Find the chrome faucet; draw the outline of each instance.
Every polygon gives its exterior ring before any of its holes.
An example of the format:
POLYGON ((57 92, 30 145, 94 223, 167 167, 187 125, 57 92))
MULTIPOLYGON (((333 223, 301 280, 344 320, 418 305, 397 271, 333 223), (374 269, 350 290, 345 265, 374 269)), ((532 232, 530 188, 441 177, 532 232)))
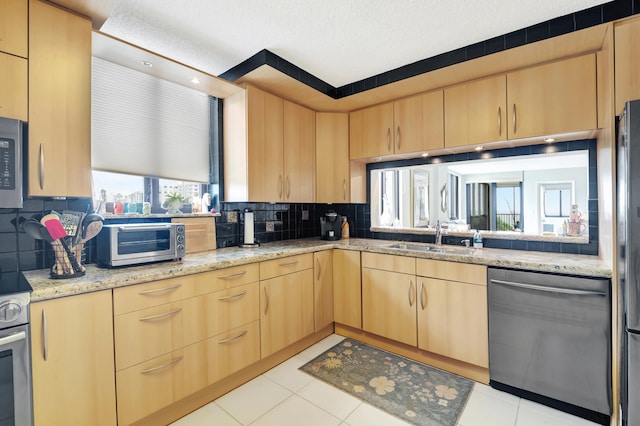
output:
POLYGON ((435 226, 435 244, 438 245, 438 246, 442 244, 442 231, 443 231, 439 221, 438 219, 435 226))

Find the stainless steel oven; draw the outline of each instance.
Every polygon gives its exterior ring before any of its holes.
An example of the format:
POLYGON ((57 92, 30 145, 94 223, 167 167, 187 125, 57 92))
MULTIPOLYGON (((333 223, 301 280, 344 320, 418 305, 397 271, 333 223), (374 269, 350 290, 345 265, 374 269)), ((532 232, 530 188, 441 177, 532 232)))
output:
POLYGON ((0 283, 0 426, 27 426, 33 424, 30 334, 29 315, 30 288, 27 284, 19 290, 21 284, 12 282, 13 278, 2 276, 0 283))

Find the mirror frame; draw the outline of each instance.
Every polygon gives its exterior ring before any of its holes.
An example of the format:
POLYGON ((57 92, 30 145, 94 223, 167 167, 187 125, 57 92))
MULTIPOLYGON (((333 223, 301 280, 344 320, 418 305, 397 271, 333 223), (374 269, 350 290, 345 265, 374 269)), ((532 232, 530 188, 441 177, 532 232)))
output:
MULTIPOLYGON (((576 242, 574 237, 565 237, 523 234, 514 239, 507 235, 497 238, 489 236, 483 238, 484 247, 519 250, 553 252, 577 254, 598 255, 598 204, 597 181, 597 139, 585 139, 579 140, 487 150, 443 155, 439 156, 410 159, 395 160, 366 164, 367 204, 370 212, 371 200, 371 171, 376 170, 401 167, 451 163, 463 161, 526 156, 530 155, 587 150, 588 154, 588 209, 589 225, 588 241, 576 242)), ((372 238, 394 240, 401 240, 430 243, 434 243, 434 235, 430 233, 426 234, 420 234, 404 232, 381 232, 377 230, 371 229, 372 238)), ((444 240, 445 244, 460 244, 466 236, 447 235, 444 240)))

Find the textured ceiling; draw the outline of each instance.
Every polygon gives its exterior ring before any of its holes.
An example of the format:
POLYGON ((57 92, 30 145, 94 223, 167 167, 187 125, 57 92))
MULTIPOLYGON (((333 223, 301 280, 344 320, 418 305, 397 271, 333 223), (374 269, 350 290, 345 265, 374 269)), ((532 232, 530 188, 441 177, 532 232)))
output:
POLYGON ((214 75, 219 75, 263 49, 267 49, 335 87, 361 80, 420 60, 607 2, 600 0, 365 0, 235 0, 119 0, 100 31, 214 75))

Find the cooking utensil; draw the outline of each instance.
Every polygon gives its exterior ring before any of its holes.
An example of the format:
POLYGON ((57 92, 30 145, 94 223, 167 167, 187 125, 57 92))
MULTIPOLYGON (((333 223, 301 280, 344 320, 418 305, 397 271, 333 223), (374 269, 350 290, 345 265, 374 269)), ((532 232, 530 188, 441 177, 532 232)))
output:
MULTIPOLYGON (((103 226, 102 220, 97 219, 93 220, 85 227, 83 222, 83 229, 82 236, 78 239, 74 249, 76 258, 81 262, 82 256, 82 251, 85 243, 96 236, 101 230, 103 226)), ((83 271, 85 270, 84 266, 80 265, 83 271)), ((99 214, 94 216, 100 216, 99 214)), ((85 216, 89 217, 90 215, 85 216)))
POLYGON ((39 240, 43 240, 41 232, 43 228, 42 224, 33 220, 27 220, 22 223, 22 227, 25 232, 33 238, 39 240))
MULTIPOLYGON (((102 223, 104 221, 104 217, 99 214, 95 213, 89 213, 83 218, 82 223, 82 231, 81 238, 85 240, 85 241, 92 238, 86 238, 87 228, 91 223, 99 221, 102 223)), ((101 228, 101 225, 100 228, 97 232, 99 232, 101 228)), ((94 236, 93 234, 94 238, 97 233, 96 233, 94 236)))
POLYGON ((65 274, 71 274, 82 271, 82 269, 78 263, 76 258, 72 253, 64 238, 68 235, 60 220, 56 215, 50 214, 42 218, 41 223, 42 221, 53 239, 52 246, 53 244, 55 252, 64 250, 63 255, 63 264, 62 264, 65 274), (61 246, 62 250, 58 247, 61 246))
POLYGON ((72 241, 76 237, 79 227, 82 221, 85 214, 82 212, 66 210, 63 210, 60 220, 66 232, 67 236, 71 237, 72 241))

